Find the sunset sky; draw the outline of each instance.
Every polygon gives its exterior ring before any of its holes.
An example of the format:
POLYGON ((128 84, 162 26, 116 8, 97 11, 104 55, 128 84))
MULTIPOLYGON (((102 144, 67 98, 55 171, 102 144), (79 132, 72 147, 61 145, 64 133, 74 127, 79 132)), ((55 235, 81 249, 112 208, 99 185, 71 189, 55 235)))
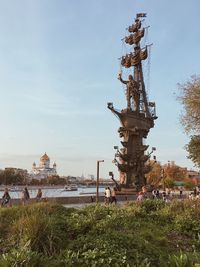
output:
MULTIPOLYGON (((117 132, 120 124, 116 117, 107 109, 107 102, 113 102, 115 107, 121 109, 125 107, 124 88, 117 78, 120 68, 118 59, 125 50, 122 44, 121 39, 128 34, 125 29, 133 23, 136 13, 141 12, 148 13, 144 25, 150 25, 146 42, 153 43, 150 60, 144 64, 144 71, 149 101, 156 101, 158 118, 155 122, 155 128, 150 131, 146 143, 157 148, 156 155, 158 160, 163 164, 170 160, 181 166, 191 168, 194 164, 187 159, 187 154, 184 147, 190 138, 184 134, 179 119, 182 108, 175 98, 178 93, 178 83, 184 83, 194 74, 200 74, 200 55, 199 51, 200 37, 199 23, 200 0, 185 1, 179 0, 170 1, 162 0, 35 0, 0 0, 0 120, 1 124, 0 137, 0 168, 11 167, 27 168, 30 172, 33 161, 39 164, 39 159, 45 152, 49 155, 52 164, 56 161, 59 175, 89 176, 87 174, 96 174, 96 161, 102 159, 106 160, 101 165, 100 176, 107 177, 109 171, 114 171, 117 178, 117 168, 112 162, 114 155, 113 145, 120 145, 120 139, 117 132)), ((126 79, 126 71, 122 76, 126 79)))

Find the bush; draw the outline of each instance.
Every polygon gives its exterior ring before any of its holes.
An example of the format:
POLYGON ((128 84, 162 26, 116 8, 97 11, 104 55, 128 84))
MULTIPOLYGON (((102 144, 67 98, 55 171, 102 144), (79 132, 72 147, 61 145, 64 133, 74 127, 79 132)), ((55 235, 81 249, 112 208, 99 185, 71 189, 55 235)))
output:
POLYGON ((134 202, 119 208, 115 206, 92 205, 81 209, 68 209, 61 206, 47 203, 41 203, 24 207, 15 207, 0 210, 0 248, 1 252, 0 261, 0 267, 12 266, 21 267, 37 266, 52 267, 79 266, 130 266, 128 267, 137 266, 161 267, 174 266, 191 266, 188 264, 198 263, 197 256, 199 256, 200 243, 199 232, 200 234, 199 218, 200 210, 198 201, 177 201, 167 204, 161 200, 146 200, 140 203, 134 202), (180 250, 185 251, 181 255, 180 250), (196 261, 191 261, 193 257, 196 261), (194 248, 197 250, 193 253, 194 248))
POLYGON ((170 255, 169 257, 168 266, 173 267, 198 267, 198 266, 200 263, 200 254, 196 253, 197 252, 189 253, 183 253, 182 250, 179 254, 175 255, 170 255))
POLYGON ((20 248, 20 250, 13 249, 13 250, 8 253, 2 254, 0 257, 0 267, 31 267, 44 267, 45 265, 45 260, 43 256, 42 258, 42 255, 35 252, 30 251, 28 248, 29 244, 28 243, 24 245, 26 246, 20 248))
POLYGON ((46 204, 36 204, 36 205, 25 207, 21 207, 17 208, 21 211, 21 216, 16 216, 12 223, 10 223, 8 227, 9 231, 7 233, 7 242, 10 246, 7 247, 7 250, 4 249, 4 253, 13 247, 19 248, 25 246, 25 244, 29 244, 29 249, 32 251, 41 252, 47 255, 51 255, 61 250, 65 246, 68 241, 67 232, 68 231, 66 219, 63 217, 63 212, 66 213, 66 209, 61 206, 52 205, 46 204))
POLYGON ((165 202, 162 200, 157 199, 155 200, 148 199, 142 202, 141 203, 141 208, 144 212, 148 214, 152 212, 160 210, 165 207, 165 202))

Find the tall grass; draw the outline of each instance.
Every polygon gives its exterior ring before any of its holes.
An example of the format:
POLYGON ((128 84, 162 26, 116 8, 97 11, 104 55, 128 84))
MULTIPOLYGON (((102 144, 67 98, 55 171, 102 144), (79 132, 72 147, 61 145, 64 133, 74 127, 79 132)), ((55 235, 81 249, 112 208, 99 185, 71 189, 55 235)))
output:
POLYGON ((136 266, 140 267, 147 266, 152 267, 179 266, 195 266, 195 264, 200 264, 200 225, 199 221, 200 211, 200 201, 177 201, 167 204, 162 201, 152 200, 146 200, 140 204, 133 202, 123 207, 94 205, 86 207, 82 209, 67 209, 61 206, 47 203, 41 203, 25 207, 20 207, 4 208, 0 209, 0 267, 21 266, 56 267, 63 266, 110 266, 136 266))

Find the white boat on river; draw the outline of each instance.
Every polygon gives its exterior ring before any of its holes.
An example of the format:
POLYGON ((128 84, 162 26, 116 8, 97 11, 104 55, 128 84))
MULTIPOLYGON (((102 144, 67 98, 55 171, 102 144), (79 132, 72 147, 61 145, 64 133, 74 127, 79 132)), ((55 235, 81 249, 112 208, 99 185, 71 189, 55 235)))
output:
POLYGON ((75 184, 69 184, 71 185, 67 185, 64 187, 64 191, 77 191, 78 190, 78 186, 75 184))

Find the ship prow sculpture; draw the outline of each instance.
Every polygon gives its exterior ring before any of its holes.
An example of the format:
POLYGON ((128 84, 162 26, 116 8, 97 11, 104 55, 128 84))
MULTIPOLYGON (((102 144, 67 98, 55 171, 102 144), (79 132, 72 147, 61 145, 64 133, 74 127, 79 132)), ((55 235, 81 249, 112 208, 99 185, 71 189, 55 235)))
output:
POLYGON ((128 29, 129 35, 122 40, 128 45, 130 45, 132 49, 131 53, 125 55, 120 58, 120 63, 122 68, 129 69, 131 74, 129 74, 126 80, 122 77, 122 72, 120 72, 118 78, 122 84, 125 84, 126 88, 126 100, 127 104, 126 108, 119 111, 115 109, 112 103, 108 103, 108 108, 119 118, 121 125, 118 131, 119 135, 122 139, 121 143, 123 147, 119 150, 116 146, 117 152, 114 161, 118 168, 120 177, 120 187, 133 188, 137 191, 141 189, 146 183, 145 174, 149 172, 150 168, 147 163, 154 148, 153 147, 151 153, 146 153, 149 146, 144 144, 144 138, 147 138, 150 129, 154 127, 154 120, 157 119, 155 108, 155 102, 148 102, 147 94, 144 81, 142 61, 148 58, 148 50, 151 45, 146 45, 143 49, 139 43, 145 34, 145 28, 142 28, 142 21, 146 14, 144 13, 138 13, 134 22, 128 29))

